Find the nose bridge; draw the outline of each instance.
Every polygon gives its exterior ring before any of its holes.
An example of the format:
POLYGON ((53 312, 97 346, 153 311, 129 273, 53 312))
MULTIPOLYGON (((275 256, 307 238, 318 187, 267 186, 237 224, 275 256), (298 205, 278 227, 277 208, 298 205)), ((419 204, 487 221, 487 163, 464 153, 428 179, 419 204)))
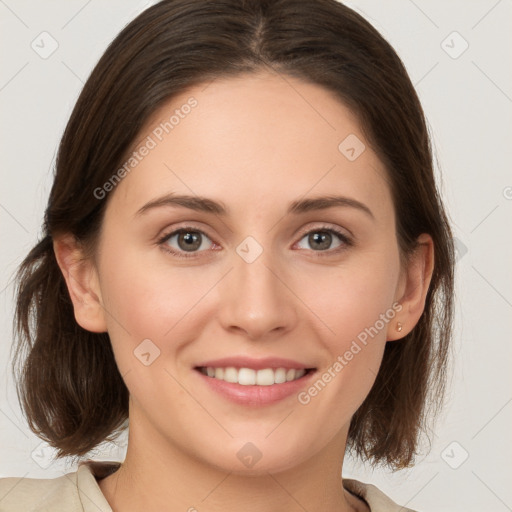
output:
POLYGON ((220 318, 224 328, 229 329, 237 328, 243 330, 252 339, 260 338, 272 331, 284 331, 290 329, 296 320, 296 306, 293 301, 293 296, 282 281, 286 279, 280 270, 281 266, 277 260, 277 255, 269 248, 265 248, 252 237, 247 237, 236 249, 233 259, 233 268, 225 282, 221 293, 220 318))

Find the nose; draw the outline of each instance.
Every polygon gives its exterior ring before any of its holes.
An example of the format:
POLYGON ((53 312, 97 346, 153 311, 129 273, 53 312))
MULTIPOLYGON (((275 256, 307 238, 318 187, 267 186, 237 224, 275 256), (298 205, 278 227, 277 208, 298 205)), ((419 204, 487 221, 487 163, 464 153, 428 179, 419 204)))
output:
POLYGON ((270 251, 265 251, 254 261, 249 263, 235 253, 233 260, 233 268, 222 282, 220 290, 220 309, 218 317, 224 329, 234 332, 238 331, 251 340, 263 340, 273 336, 281 336, 295 327, 298 317, 297 312, 298 306, 296 298, 291 290, 289 272, 270 257, 270 251))

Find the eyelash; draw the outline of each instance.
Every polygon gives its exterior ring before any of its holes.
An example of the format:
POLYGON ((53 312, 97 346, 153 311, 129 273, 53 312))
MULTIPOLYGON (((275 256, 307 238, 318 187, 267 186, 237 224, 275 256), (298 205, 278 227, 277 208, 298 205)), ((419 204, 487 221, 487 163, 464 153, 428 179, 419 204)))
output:
MULTIPOLYGON (((175 235, 189 232, 198 233, 211 240, 211 239, 206 233, 199 229, 189 226, 185 226, 165 234, 157 240, 157 244, 165 251, 179 258, 191 258, 195 257, 202 251, 186 253, 187 252, 179 252, 169 248, 166 242, 175 235)), ((312 233, 322 232, 333 233, 341 240, 343 244, 336 248, 323 251, 312 251, 319 257, 332 256, 353 245, 353 241, 348 236, 334 228, 325 226, 321 226, 321 227, 310 230, 302 234, 300 240, 312 233)))

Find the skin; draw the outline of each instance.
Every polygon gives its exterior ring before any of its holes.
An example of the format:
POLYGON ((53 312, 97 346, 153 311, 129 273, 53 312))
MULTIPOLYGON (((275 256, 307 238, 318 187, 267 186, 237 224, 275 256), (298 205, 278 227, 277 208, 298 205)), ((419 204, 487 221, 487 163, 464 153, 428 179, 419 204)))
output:
MULTIPOLYGON (((126 460, 119 471, 98 483, 114 511, 161 510, 235 511, 242 505, 247 512, 317 510, 344 512, 369 510, 365 504, 342 488, 341 471, 350 419, 370 391, 380 365, 386 342, 396 342, 410 332, 422 314, 433 267, 433 244, 429 235, 420 236, 420 245, 407 267, 401 267, 395 229, 395 214, 384 167, 370 147, 355 116, 326 89, 297 79, 264 72, 215 81, 190 89, 157 111, 141 132, 140 142, 157 124, 194 95, 199 104, 112 191, 102 227, 96 261, 82 260, 80 249, 67 234, 55 239, 54 249, 72 297, 77 323, 92 332, 109 332, 118 366, 130 393, 130 429, 126 460), (234 355, 285 357, 305 362, 324 373, 360 334, 398 301, 403 307, 307 406, 299 404, 295 395, 272 405, 256 407, 235 404, 209 389, 192 368, 201 361, 234 355), (225 217, 175 206, 151 209, 141 216, 134 215, 144 204, 168 192, 204 196, 223 202, 231 213, 225 217), (168 254, 156 241, 161 235, 188 224, 207 233, 199 250, 187 259, 168 254), (348 206, 286 215, 287 205, 294 200, 332 194, 347 196, 367 205, 374 217, 348 206), (323 251, 308 241, 307 233, 326 226, 339 229, 355 241, 347 247, 335 236, 323 251), (365 143, 367 149, 354 161, 349 161, 337 147, 351 133, 365 143), (161 354, 147 367, 133 355, 143 339, 151 339, 161 354), (264 252, 249 264, 235 250, 247 236, 253 236, 264 252), (263 457, 251 468, 243 466, 236 454, 248 441, 255 445, 263 457)), ((185 252, 176 235, 166 246, 185 252)))

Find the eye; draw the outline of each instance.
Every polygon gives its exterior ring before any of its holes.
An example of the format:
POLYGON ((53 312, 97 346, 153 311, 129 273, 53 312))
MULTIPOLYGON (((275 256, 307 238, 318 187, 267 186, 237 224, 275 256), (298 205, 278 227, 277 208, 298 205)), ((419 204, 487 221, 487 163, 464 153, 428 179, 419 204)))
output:
POLYGON ((210 238, 203 232, 194 228, 189 228, 185 227, 164 235, 158 242, 164 250, 173 254, 179 257, 192 257, 198 252, 208 249, 209 245, 213 244, 210 238))
MULTIPOLYGON (((183 227, 163 235, 158 241, 163 250, 177 257, 184 258, 197 256, 200 253, 208 250, 211 245, 217 245, 202 231, 192 227, 183 227)), ((331 227, 325 227, 323 226, 305 233, 298 243, 300 249, 309 249, 300 245, 304 239, 317 256, 328 256, 339 252, 349 246, 353 245, 351 239, 343 233, 331 227), (338 240, 337 244, 332 248, 332 244, 338 240)))
MULTIPOLYGON (((351 240, 343 233, 335 229, 326 227, 322 227, 310 231, 305 234, 299 243, 300 244, 302 240, 306 240, 312 250, 316 252, 328 252, 328 254, 336 253, 348 246, 352 245, 351 240), (333 249, 332 245, 334 241, 335 243, 338 238, 338 243, 333 249)), ((299 247, 303 249, 308 247, 299 247)))

